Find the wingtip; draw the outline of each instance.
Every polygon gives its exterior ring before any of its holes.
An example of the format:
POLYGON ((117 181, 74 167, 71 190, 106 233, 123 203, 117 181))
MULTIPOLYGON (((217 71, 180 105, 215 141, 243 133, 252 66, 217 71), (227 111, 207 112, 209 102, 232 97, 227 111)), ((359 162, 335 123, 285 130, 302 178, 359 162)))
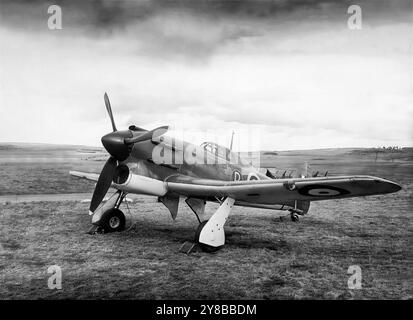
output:
POLYGON ((392 192, 397 192, 401 190, 402 190, 402 186, 398 184, 393 182, 393 187, 394 191, 392 192))
POLYGON ((382 182, 385 184, 387 193, 394 193, 400 191, 402 188, 402 186, 395 182, 389 180, 383 179, 382 178, 382 182))

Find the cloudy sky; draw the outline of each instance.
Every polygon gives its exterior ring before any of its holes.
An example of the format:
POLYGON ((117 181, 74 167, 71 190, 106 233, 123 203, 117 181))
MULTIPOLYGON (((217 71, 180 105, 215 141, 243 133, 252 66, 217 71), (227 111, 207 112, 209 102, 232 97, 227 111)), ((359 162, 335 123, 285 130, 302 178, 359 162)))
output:
POLYGON ((197 144, 208 138, 226 144, 235 129, 235 148, 278 150, 338 147, 364 147, 388 145, 413 146, 413 42, 412 1, 356 1, 362 7, 362 30, 350 30, 347 26, 349 1, 276 0, 272 1, 170 1, 1 1, 0 12, 0 141, 61 143, 68 144, 100 145, 100 137, 112 129, 104 106, 103 95, 106 90, 111 100, 118 129, 134 124, 148 129, 167 124, 172 125, 177 135, 197 144), (63 30, 49 30, 47 7, 56 3, 62 8, 63 30))

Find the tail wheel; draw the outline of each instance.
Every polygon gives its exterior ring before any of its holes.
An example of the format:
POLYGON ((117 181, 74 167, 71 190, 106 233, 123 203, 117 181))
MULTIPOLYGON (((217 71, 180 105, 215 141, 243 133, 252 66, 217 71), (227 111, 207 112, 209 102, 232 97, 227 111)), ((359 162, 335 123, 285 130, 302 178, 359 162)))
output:
POLYGON ((294 213, 292 213, 291 216, 291 220, 294 222, 298 222, 299 220, 299 218, 298 214, 294 213))
POLYGON ((125 228, 126 220, 125 216, 121 210, 114 208, 112 208, 103 213, 100 224, 106 233, 113 232, 123 231, 125 228))
POLYGON ((209 245, 204 244, 199 242, 200 234, 202 230, 208 221, 208 220, 201 222, 198 227, 195 234, 195 241, 200 247, 204 252, 206 252, 210 253, 218 251, 222 247, 213 247, 209 245))

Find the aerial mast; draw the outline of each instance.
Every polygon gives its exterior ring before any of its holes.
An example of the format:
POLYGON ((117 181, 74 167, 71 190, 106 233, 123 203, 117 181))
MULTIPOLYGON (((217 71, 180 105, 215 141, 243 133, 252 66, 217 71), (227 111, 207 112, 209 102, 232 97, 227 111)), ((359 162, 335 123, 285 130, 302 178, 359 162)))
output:
POLYGON ((233 141, 234 133, 235 133, 233 129, 232 134, 232 135, 229 149, 230 149, 231 152, 232 150, 233 145, 233 141))

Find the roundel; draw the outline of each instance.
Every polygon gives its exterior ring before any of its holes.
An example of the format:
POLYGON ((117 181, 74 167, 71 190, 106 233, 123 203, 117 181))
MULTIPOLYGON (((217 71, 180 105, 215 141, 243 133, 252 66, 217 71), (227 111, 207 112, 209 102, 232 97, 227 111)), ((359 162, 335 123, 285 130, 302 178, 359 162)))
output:
POLYGON ((240 172, 236 170, 234 172, 233 170, 232 179, 234 181, 238 181, 242 180, 242 177, 240 172))
POLYGON ((340 188, 332 186, 324 185, 309 185, 299 189, 298 192, 299 194, 304 195, 319 197, 334 196, 349 194, 350 192, 347 190, 340 188))

